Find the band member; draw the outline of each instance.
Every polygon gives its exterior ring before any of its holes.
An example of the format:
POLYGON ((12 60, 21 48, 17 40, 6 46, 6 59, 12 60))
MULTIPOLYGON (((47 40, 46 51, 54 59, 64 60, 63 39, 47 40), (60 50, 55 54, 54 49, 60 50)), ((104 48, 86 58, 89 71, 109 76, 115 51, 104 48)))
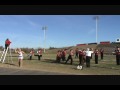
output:
POLYGON ((78 58, 78 54, 79 54, 78 48, 76 48, 75 53, 76 53, 75 58, 78 58))
POLYGON ((41 60, 42 54, 42 49, 40 49, 37 51, 38 55, 38 60, 41 60))
POLYGON ((90 67, 90 64, 91 54, 94 52, 89 50, 91 49, 87 48, 86 55, 86 67, 90 67))
POLYGON ((65 48, 62 52, 62 61, 65 61, 66 59, 66 50, 65 48))
POLYGON ((19 54, 18 59, 18 63, 19 67, 22 67, 23 63, 23 57, 24 51, 20 50, 22 49, 18 49, 16 50, 15 48, 15 53, 18 53, 19 54))
MULTIPOLYGON (((93 48, 90 48, 90 51, 93 51, 93 48)), ((92 58, 93 52, 91 55, 91 60, 92 58)))
POLYGON ((101 56, 101 60, 103 60, 104 52, 104 51, 101 47, 100 52, 101 56))
POLYGON ((60 50, 58 50, 56 58, 56 62, 59 63, 60 63, 61 58, 61 54, 60 50))
POLYGON ((98 64, 98 55, 99 53, 97 49, 96 48, 94 54, 95 52, 95 64, 98 64))
POLYGON ((83 63, 87 62, 86 61, 86 53, 84 48, 83 50, 83 63))
POLYGON ((60 61, 62 58, 62 51, 64 50, 60 50, 60 61))
POLYGON ((32 56, 34 55, 34 50, 33 49, 31 50, 29 56, 30 54, 30 60, 32 60, 32 56))
POLYGON ((11 43, 12 42, 8 39, 6 39, 5 44, 5 48, 6 50, 8 46, 9 47, 11 43))
POLYGON ((119 65, 120 65, 120 48, 118 46, 116 51, 115 49, 116 55, 116 64, 119 65))
POLYGON ((81 50, 79 50, 79 65, 83 65, 83 51, 81 50))
POLYGON ((66 65, 68 61, 71 60, 71 66, 73 62, 73 59, 74 53, 72 49, 71 49, 69 53, 68 59, 67 59, 65 63, 66 65))

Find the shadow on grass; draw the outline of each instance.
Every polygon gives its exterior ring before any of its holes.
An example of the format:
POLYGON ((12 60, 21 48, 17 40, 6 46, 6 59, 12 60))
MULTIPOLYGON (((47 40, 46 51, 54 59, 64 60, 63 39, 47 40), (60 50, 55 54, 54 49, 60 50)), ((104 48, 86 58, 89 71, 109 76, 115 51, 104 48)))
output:
POLYGON ((56 60, 52 59, 44 59, 44 61, 40 60, 43 62, 52 63, 57 63, 56 60))
POLYGON ((113 67, 115 68, 110 67, 100 66, 91 66, 93 67, 100 68, 109 69, 116 70, 120 70, 120 69, 113 67))
MULTIPOLYGON (((36 60, 37 62, 38 58, 33 58, 30 60, 30 58, 24 57, 24 60, 32 61, 32 60, 36 60)), ((42 58, 41 57, 41 59, 42 59, 42 58)))
MULTIPOLYGON (((71 65, 69 61, 67 64, 64 63, 67 61, 62 61, 61 59, 60 63, 58 62, 54 59, 44 59, 43 61, 41 60, 43 62, 50 63, 59 64, 70 65, 71 65)), ((73 63, 72 66, 77 66, 78 64, 73 63)))
POLYGON ((3 63, 6 64, 14 66, 18 66, 12 63, 3 63))
POLYGON ((17 56, 5 56, 8 57, 19 57, 17 56))
POLYGON ((61 60, 60 63, 58 62, 54 59, 43 59, 45 60, 41 62, 51 63, 60 64, 66 64, 64 63, 66 62, 61 60))

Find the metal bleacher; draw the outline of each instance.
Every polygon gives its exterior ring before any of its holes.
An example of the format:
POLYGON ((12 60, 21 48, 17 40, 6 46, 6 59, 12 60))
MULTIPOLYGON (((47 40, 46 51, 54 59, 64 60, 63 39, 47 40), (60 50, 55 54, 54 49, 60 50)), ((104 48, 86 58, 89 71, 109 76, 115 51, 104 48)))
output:
POLYGON ((113 43, 109 44, 100 44, 95 48, 99 49, 103 48, 106 54, 114 54, 111 52, 114 52, 116 47, 120 47, 120 43, 113 43))

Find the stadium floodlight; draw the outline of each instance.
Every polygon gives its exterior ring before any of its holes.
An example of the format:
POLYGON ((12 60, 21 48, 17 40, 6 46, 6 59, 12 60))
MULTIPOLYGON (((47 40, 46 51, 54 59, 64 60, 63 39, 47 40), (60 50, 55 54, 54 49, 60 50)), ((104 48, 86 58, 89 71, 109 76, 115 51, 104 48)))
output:
POLYGON ((41 28, 43 29, 41 30, 44 30, 44 52, 45 54, 46 42, 46 34, 47 26, 45 26, 41 28))
POLYGON ((98 43, 98 24, 99 16, 94 16, 96 17, 92 18, 96 20, 96 43, 98 43))

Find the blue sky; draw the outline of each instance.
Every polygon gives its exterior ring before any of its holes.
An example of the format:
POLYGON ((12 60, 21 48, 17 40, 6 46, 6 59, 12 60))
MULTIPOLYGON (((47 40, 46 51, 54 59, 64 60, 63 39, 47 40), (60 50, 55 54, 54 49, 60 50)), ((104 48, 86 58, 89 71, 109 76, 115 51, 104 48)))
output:
MULTIPOLYGON (((0 46, 4 46, 4 42, 8 37, 12 42, 11 47, 13 48, 26 47, 35 48, 40 47, 44 47, 44 33, 42 29, 43 26, 47 26, 48 28, 46 32, 46 46, 47 48, 51 46, 52 47, 58 47, 71 46, 82 43, 91 43, 96 41, 96 23, 94 19, 93 20, 94 15, 0 15, 0 46)), ((98 42, 103 41, 115 41, 116 38, 120 38, 120 15, 99 15, 98 28, 98 42)))

